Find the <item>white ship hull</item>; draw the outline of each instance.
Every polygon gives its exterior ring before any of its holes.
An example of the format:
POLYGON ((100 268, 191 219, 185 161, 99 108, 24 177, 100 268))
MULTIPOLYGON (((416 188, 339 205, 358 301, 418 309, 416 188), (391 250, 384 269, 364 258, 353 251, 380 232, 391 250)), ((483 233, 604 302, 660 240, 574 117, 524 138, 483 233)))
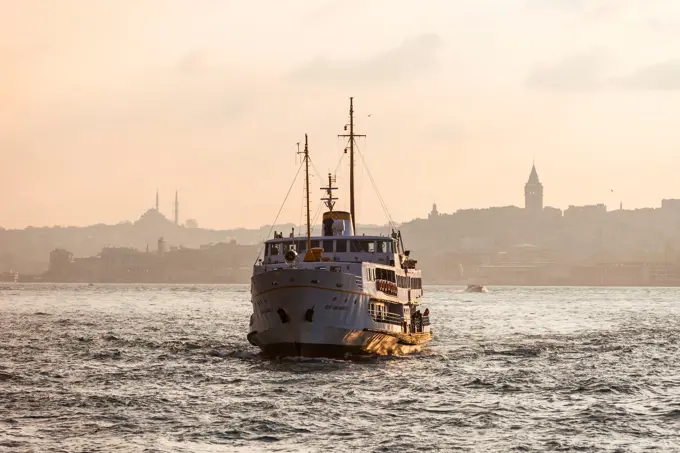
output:
POLYGON ((371 295, 364 292, 360 280, 352 273, 321 271, 310 269, 281 269, 253 276, 251 289, 253 309, 248 340, 269 356, 337 357, 355 354, 398 355, 419 351, 431 337, 431 333, 406 334, 402 325, 375 321, 368 311, 371 295))

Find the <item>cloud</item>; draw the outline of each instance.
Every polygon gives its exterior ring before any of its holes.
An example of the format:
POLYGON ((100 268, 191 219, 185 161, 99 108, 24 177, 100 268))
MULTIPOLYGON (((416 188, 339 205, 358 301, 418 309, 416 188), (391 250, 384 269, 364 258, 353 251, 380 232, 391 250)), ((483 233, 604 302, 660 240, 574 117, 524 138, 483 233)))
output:
POLYGON ((524 7, 528 10, 539 11, 554 11, 569 14, 574 14, 581 19, 593 19, 595 20, 608 18, 615 15, 625 9, 629 2, 626 0, 527 0, 524 7))
POLYGON ((239 121, 249 114, 257 103, 257 81, 246 74, 238 74, 228 65, 217 61, 212 54, 200 50, 183 55, 173 66, 153 71, 121 88, 113 90, 102 90, 95 95, 72 97, 49 106, 40 112, 45 130, 63 133, 78 131, 97 131, 102 129, 121 128, 132 129, 189 127, 202 129, 221 128, 239 121))
POLYGON ((374 55, 367 59, 352 61, 330 61, 321 57, 315 59, 289 74, 292 81, 302 82, 373 84, 388 83, 412 78, 433 68, 436 64, 437 51, 443 42, 437 34, 422 34, 406 40, 399 46, 374 55))
POLYGON ((680 60, 676 59, 654 64, 640 69, 624 77, 615 79, 614 82, 618 87, 633 90, 680 90, 680 60))
POLYGON ((177 105, 184 112, 200 122, 212 119, 217 121, 234 120, 245 114, 254 106, 256 98, 255 88, 246 77, 235 77, 229 65, 219 61, 218 55, 204 50, 194 50, 187 53, 180 58, 176 65, 177 76, 173 85, 169 90, 173 95, 166 91, 161 94, 163 99, 177 105))
POLYGON ((611 61, 607 54, 600 52, 592 52, 592 53, 570 56, 555 64, 538 66, 529 75, 527 79, 528 85, 534 88, 553 91, 591 91, 603 89, 622 90, 680 90, 680 59, 673 59, 646 66, 625 75, 612 76, 607 73, 607 65, 611 61))
POLYGON ((463 129, 458 123, 437 123, 428 127, 426 135, 430 141, 438 143, 451 144, 458 142, 463 135, 463 129))
POLYGON ((181 57, 177 63, 176 68, 180 74, 195 74, 206 69, 209 64, 208 56, 203 50, 192 50, 181 57))
POLYGON ((535 88, 557 91, 588 91, 600 88, 604 85, 603 71, 608 60, 607 54, 597 51, 588 53, 570 56, 557 63, 549 65, 541 65, 535 68, 530 74, 527 81, 529 85, 535 88))
POLYGON ((541 10, 551 10, 573 11, 590 13, 594 11, 611 13, 626 5, 628 0, 526 0, 525 6, 530 9, 541 10))
POLYGON ((356 14, 359 8, 365 5, 363 2, 355 0, 351 2, 347 0, 329 0, 324 3, 319 4, 304 16, 304 21, 307 26, 312 25, 317 25, 330 19, 337 18, 338 15, 349 12, 351 14, 356 14))
POLYGON ((527 0, 525 5, 529 8, 540 9, 556 8, 561 9, 581 9, 585 8, 585 7, 594 0, 527 0))

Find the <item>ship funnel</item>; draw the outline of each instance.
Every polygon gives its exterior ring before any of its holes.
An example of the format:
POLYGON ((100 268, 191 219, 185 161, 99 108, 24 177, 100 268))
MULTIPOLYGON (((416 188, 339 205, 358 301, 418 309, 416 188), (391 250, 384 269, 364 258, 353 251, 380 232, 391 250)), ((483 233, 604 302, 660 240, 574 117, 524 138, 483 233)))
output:
POLYGON ((354 234, 350 213, 343 211, 331 211, 323 213, 323 236, 353 236, 354 234))

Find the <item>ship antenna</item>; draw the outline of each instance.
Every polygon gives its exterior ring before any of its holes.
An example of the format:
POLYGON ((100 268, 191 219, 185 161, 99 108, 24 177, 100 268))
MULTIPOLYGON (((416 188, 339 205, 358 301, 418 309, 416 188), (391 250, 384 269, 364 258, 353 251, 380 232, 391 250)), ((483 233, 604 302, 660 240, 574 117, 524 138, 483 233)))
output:
POLYGON ((304 151, 298 151, 298 154, 303 154, 303 158, 305 163, 305 183, 306 205, 307 232, 307 251, 311 250, 311 237, 310 214, 310 209, 309 186, 309 161, 308 138, 306 133, 305 135, 305 142, 304 151))
MULTIPOLYGON (((357 233, 356 228, 355 209, 354 186, 354 137, 365 137, 365 135, 359 134, 354 134, 354 120, 353 97, 350 97, 350 113, 349 134, 342 134, 338 137, 349 137, 350 161, 350 212, 352 220, 352 225, 355 236, 357 233)), ((346 124, 345 129, 348 128, 346 124)))
POLYGON ((336 183, 336 178, 329 173, 328 176, 328 187, 322 187, 321 190, 325 190, 327 194, 327 197, 321 199, 325 204, 330 211, 332 211, 334 207, 337 198, 333 197, 332 191, 337 189, 337 187, 333 187, 333 183, 336 183))

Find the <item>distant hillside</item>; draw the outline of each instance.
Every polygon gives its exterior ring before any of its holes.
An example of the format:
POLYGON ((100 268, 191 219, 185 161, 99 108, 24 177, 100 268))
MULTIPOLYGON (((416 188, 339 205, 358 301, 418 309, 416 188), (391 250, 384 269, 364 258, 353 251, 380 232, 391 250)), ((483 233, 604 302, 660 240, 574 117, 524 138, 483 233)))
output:
MULTIPOLYGON (((129 247, 141 250, 156 250, 158 238, 163 237, 168 246, 181 246, 189 248, 197 248, 206 244, 235 241, 240 244, 246 245, 259 244, 271 230, 282 231, 287 236, 295 226, 298 232, 299 227, 289 224, 262 227, 258 229, 242 229, 216 230, 178 226, 154 209, 150 209, 134 222, 122 222, 116 225, 97 224, 85 227, 30 227, 20 230, 10 230, 0 229, 0 272, 11 269, 23 273, 41 273, 47 269, 49 261, 49 253, 56 248, 68 250, 76 257, 96 256, 104 247, 129 247)), ((388 234, 388 228, 370 225, 366 226, 358 225, 359 231, 366 234, 388 234)))

